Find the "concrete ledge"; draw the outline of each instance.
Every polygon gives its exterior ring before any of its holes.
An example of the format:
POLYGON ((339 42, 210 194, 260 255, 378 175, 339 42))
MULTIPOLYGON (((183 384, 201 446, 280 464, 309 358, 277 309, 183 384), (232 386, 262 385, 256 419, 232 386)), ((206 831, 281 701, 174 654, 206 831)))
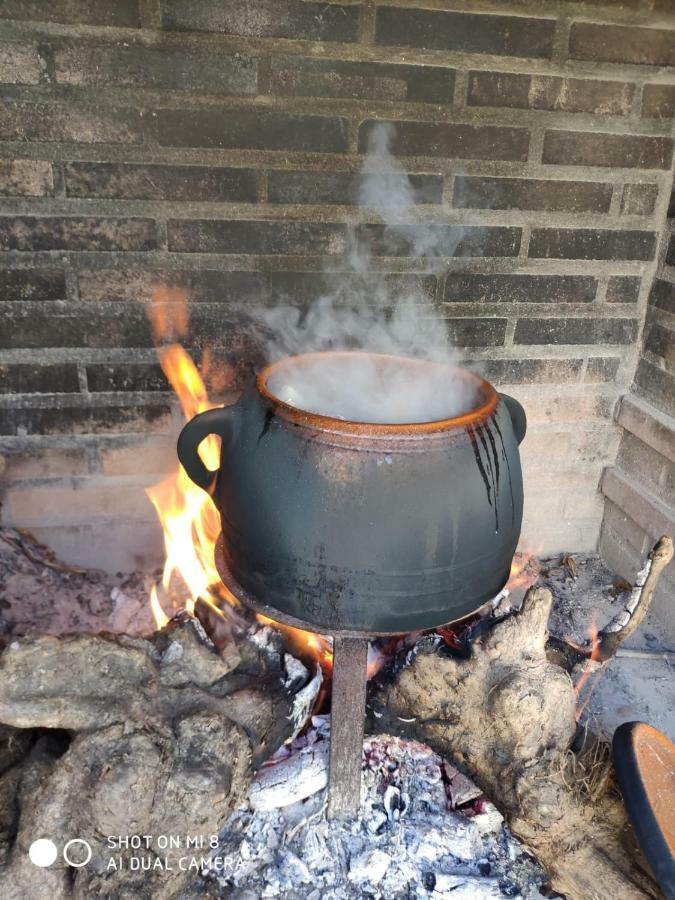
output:
POLYGON ((618 424, 671 461, 675 463, 675 419, 660 411, 645 401, 629 393, 621 399, 617 416, 618 424))
POLYGON ((649 535, 655 539, 664 534, 675 535, 675 512, 654 495, 637 483, 616 467, 605 468, 600 487, 602 493, 625 513, 649 535))

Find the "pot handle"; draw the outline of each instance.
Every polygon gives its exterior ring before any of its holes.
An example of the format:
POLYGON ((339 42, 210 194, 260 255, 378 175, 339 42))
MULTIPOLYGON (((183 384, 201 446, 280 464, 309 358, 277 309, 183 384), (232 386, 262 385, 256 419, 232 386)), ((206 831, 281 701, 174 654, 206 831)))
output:
POLYGON ((203 440, 210 434, 218 435, 224 441, 230 439, 233 433, 233 420, 234 406, 211 409, 197 415, 183 427, 177 442, 177 454, 180 462, 191 480, 210 494, 217 472, 208 469, 199 455, 198 449, 203 440))
POLYGON ((525 437, 527 426, 527 420, 525 411, 522 405, 514 398, 501 392, 499 395, 504 402, 511 417, 514 433, 519 445, 525 437))

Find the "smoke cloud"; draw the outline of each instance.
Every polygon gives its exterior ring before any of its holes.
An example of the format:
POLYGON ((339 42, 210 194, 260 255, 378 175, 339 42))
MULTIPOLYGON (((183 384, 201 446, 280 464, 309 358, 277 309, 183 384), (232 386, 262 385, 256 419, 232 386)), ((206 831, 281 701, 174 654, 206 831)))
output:
MULTIPOLYGON (((377 271, 373 256, 413 256, 428 259, 427 271, 441 268, 441 257, 451 256, 461 237, 461 230, 422 223, 418 210, 419 192, 391 151, 394 128, 381 122, 372 129, 358 182, 358 205, 376 214, 382 223, 350 226, 344 269, 336 285, 302 310, 290 301, 253 312, 253 328, 269 362, 293 355, 328 350, 364 351, 450 364, 458 360, 446 329, 431 301, 420 286, 421 278, 395 279, 377 271)), ((384 422, 414 422, 455 416, 475 405, 474 388, 458 377, 439 376, 437 366, 380 366, 353 355, 329 366, 325 359, 299 370, 284 383, 269 385, 280 398, 305 410, 357 421, 384 422)))

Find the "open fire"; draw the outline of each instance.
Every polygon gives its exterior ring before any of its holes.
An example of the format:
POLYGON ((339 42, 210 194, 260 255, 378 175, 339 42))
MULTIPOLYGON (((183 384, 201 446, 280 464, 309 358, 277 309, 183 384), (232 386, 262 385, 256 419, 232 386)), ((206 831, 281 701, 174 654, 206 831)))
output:
MULTIPOLYGON (((202 603, 224 620, 235 618, 239 602, 222 581, 214 563, 215 546, 220 532, 219 513, 209 495, 196 485, 179 465, 174 473, 146 491, 156 511, 163 530, 165 557, 161 581, 151 587, 149 601, 157 628, 165 627, 172 615, 182 608, 194 615, 196 603, 202 603)), ((216 406, 209 398, 204 378, 190 356, 180 343, 159 344, 167 335, 186 334, 188 326, 187 308, 183 295, 173 289, 156 289, 149 312, 156 340, 159 362, 178 399, 186 421, 216 406)), ((332 665, 331 640, 315 633, 281 624, 261 614, 256 614, 260 623, 273 625, 284 633, 290 648, 301 655, 314 657, 328 673, 332 665)), ((520 595, 537 579, 536 567, 531 565, 532 554, 526 551, 513 559, 509 581, 501 596, 505 598, 514 590, 520 595)), ((394 639, 380 642, 383 646, 371 647, 368 662, 368 678, 373 677, 400 642, 394 639)), ((199 454, 209 470, 217 470, 220 459, 220 440, 214 435, 208 435, 200 445, 199 454)), ((442 633, 450 644, 454 633, 452 628, 443 628, 442 633)))

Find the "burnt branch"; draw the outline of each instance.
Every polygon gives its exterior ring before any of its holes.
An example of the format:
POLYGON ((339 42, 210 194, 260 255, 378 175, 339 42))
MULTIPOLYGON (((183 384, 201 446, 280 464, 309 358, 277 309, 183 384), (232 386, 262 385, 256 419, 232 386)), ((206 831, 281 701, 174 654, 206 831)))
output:
MULTIPOLYGON (((0 799, 4 808, 16 811, 13 822, 0 819, 0 836, 6 835, 4 848, 8 861, 0 878, 0 896, 12 900, 30 896, 36 900, 66 900, 124 895, 159 900, 177 895, 194 872, 129 869, 108 871, 106 864, 116 853, 106 850, 105 835, 189 835, 205 840, 218 831, 234 806, 246 796, 256 765, 272 753, 297 730, 300 714, 311 706, 306 691, 317 691, 321 679, 297 679, 297 666, 287 674, 283 651, 268 643, 235 638, 219 653, 196 620, 181 616, 148 640, 102 635, 80 635, 59 639, 47 636, 12 641, 0 658, 0 722, 12 727, 4 733, 15 742, 4 754, 8 768, 0 777, 0 799), (35 835, 50 835, 57 841, 76 835, 89 839, 93 851, 92 864, 71 871, 61 859, 48 869, 39 869, 29 861, 28 848, 35 835), (39 735, 37 742, 20 761, 11 749, 23 734, 39 735), (45 735, 62 735, 58 748, 45 741, 45 735)), ((148 848, 146 857, 160 858, 161 848, 148 848)))
POLYGON ((571 900, 617 900, 642 900, 659 895, 649 877, 642 874, 626 854, 620 837, 627 820, 622 802, 610 788, 612 771, 603 748, 595 747, 592 753, 575 754, 571 748, 576 733, 574 684, 566 668, 551 661, 547 637, 552 598, 546 587, 530 588, 519 612, 499 622, 473 642, 470 658, 437 654, 428 646, 410 656, 410 663, 398 673, 393 683, 382 687, 372 700, 378 728, 419 738, 465 771, 505 815, 514 834, 530 845, 550 875, 552 886, 571 900))
POLYGON ((621 610, 599 632, 595 639, 587 640, 585 644, 578 645, 566 639, 554 636, 548 637, 547 650, 551 659, 569 672, 589 661, 604 663, 613 657, 620 645, 636 631, 644 619, 649 609, 661 575, 673 558, 674 552, 673 538, 664 535, 657 542, 649 554, 645 565, 637 574, 634 586, 621 610))
POLYGON ((635 632, 645 618, 651 604, 654 592, 662 573, 673 558, 674 551, 673 540, 670 536, 662 536, 651 551, 645 564, 636 577, 635 584, 623 608, 599 633, 595 658, 602 662, 610 659, 622 643, 635 632))

